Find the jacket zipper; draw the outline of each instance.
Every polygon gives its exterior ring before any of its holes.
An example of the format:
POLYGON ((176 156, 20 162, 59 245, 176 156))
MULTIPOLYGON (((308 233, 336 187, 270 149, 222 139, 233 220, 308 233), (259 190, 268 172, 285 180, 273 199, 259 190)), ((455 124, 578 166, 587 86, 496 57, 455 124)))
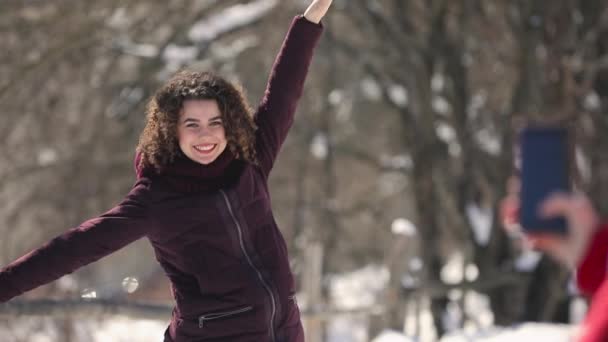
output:
POLYGON ((241 250, 245 256, 249 265, 256 273, 265 290, 266 290, 270 298, 271 302, 271 310, 270 325, 271 341, 274 342, 275 340, 274 323, 274 319, 276 312, 276 301, 274 296, 269 286, 266 281, 263 277, 260 271, 253 263, 245 247, 244 242, 243 236, 242 229, 239 223, 234 214, 232 207, 228 198, 226 194, 223 190, 219 190, 224 199, 231 217, 237 229, 239 240, 241 250))
POLYGON ((208 314, 200 316, 198 320, 199 324, 199 328, 203 328, 204 326, 204 322, 207 321, 223 318, 230 316, 236 315, 242 313, 247 312, 253 309, 253 306, 249 306, 245 307, 234 310, 222 312, 208 314))

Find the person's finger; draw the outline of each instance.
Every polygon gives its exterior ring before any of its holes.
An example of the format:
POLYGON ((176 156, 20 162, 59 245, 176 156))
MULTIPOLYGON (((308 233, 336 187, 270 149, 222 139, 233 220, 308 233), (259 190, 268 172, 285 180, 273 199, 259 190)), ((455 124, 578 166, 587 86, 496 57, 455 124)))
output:
POLYGON ((572 196, 565 193, 553 193, 546 199, 541 203, 540 210, 540 216, 547 218, 566 215, 568 211, 572 208, 573 204, 573 200, 572 196))
POLYGON ((500 217, 501 225, 508 235, 512 238, 518 239, 522 238, 522 228, 519 222, 519 213, 520 201, 518 196, 514 194, 510 194, 503 198, 499 205, 499 213, 500 217))
POLYGON ((535 234, 533 235, 526 235, 526 239, 530 246, 538 250, 549 252, 555 251, 560 249, 563 244, 565 243, 564 239, 559 237, 554 234, 535 234))
POLYGON ((506 188, 507 194, 512 195, 519 195, 521 188, 521 182, 518 176, 511 176, 507 181, 506 188))
POLYGON ((513 224, 519 222, 519 208, 520 204, 519 200, 517 196, 507 196, 501 201, 500 206, 500 214, 503 224, 513 224))
POLYGON ((526 242, 531 248, 547 254, 555 260, 568 267, 574 267, 576 263, 575 253, 574 252, 566 239, 557 237, 551 234, 544 234, 542 235, 537 235, 527 238, 526 242))

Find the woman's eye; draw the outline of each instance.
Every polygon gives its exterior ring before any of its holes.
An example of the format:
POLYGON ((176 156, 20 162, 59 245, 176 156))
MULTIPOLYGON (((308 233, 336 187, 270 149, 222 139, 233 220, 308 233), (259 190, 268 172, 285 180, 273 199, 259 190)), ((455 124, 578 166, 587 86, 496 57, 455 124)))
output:
POLYGON ((220 122, 212 122, 211 125, 216 126, 220 126, 223 124, 220 122))
POLYGON ((197 125, 195 124, 189 124, 185 127, 190 127, 188 128, 193 127, 197 127, 197 125))

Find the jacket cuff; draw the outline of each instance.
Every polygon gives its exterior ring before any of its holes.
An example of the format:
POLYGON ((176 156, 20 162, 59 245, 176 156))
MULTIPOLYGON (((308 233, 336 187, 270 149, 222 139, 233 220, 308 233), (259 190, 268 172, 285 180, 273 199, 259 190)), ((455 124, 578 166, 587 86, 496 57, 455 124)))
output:
POLYGON ((295 16, 292 22, 292 27, 298 25, 296 26, 301 26, 306 28, 307 29, 312 31, 316 31, 320 34, 321 32, 324 28, 323 21, 320 21, 318 24, 308 20, 303 14, 302 14, 295 16))

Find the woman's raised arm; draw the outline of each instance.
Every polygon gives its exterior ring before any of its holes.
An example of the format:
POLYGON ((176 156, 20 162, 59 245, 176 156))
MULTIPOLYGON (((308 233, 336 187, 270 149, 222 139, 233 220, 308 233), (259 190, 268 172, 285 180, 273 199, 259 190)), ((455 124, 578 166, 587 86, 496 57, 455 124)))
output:
POLYGON ((281 48, 276 58, 268 80, 266 91, 255 115, 255 120, 258 127, 256 138, 256 149, 261 168, 267 176, 293 122, 297 103, 301 96, 305 80, 315 47, 321 35, 323 28, 320 21, 327 11, 332 0, 314 0, 303 15, 296 17, 293 21, 281 48))

